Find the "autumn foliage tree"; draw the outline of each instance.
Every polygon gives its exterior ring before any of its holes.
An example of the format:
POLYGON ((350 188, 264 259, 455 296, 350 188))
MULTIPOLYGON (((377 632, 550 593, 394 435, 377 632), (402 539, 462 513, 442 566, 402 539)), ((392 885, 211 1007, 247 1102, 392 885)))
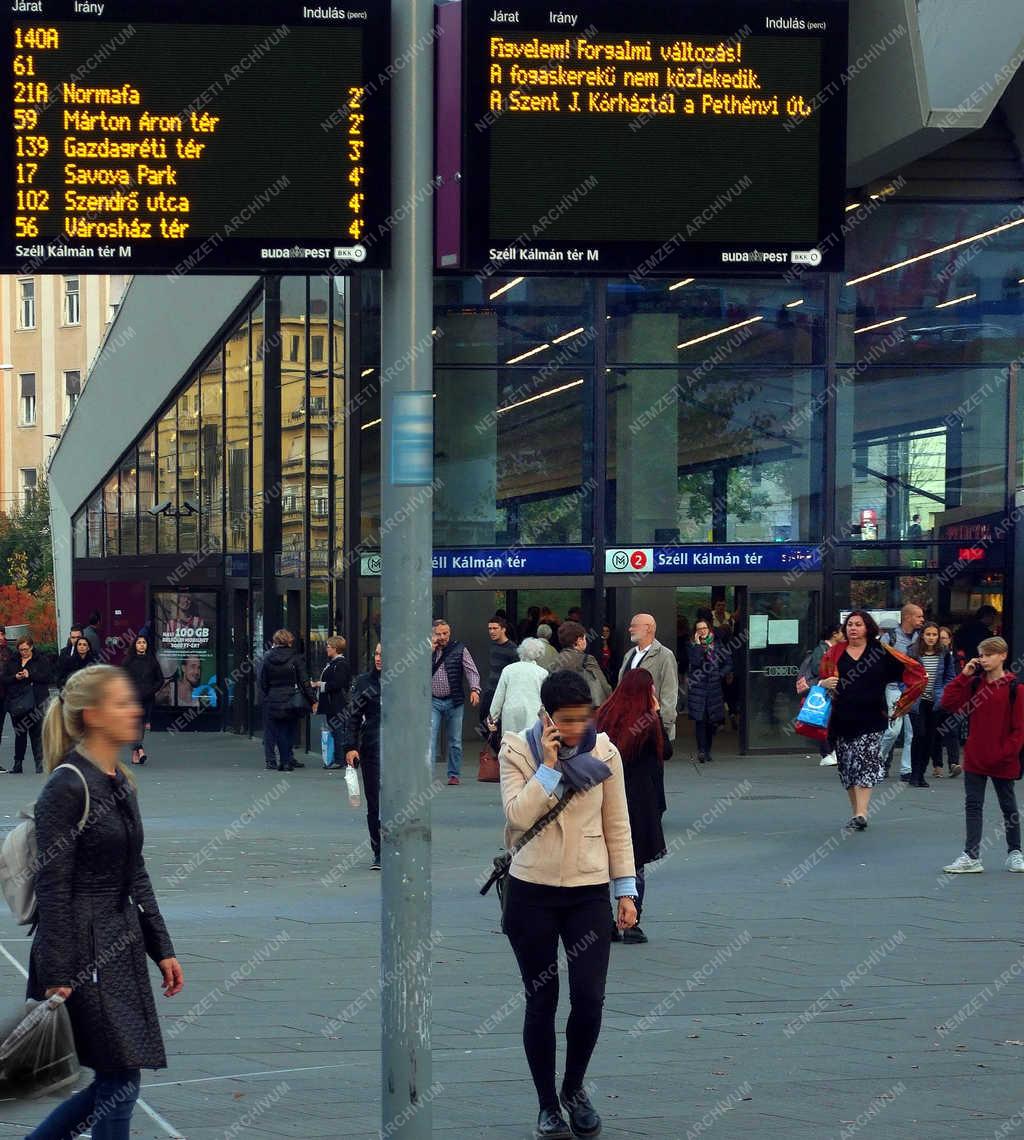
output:
POLYGON ((8 514, 0 513, 0 625, 28 625, 36 642, 44 646, 56 644, 56 616, 54 595, 52 547, 49 520, 49 500, 46 486, 44 482, 26 504, 18 510, 8 514))

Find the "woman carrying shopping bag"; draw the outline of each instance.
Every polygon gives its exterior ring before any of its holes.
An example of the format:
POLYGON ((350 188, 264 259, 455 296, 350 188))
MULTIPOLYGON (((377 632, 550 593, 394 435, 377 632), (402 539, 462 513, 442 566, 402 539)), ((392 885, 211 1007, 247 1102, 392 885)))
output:
POLYGON ((838 774, 848 794, 853 815, 846 825, 849 830, 865 831, 872 788, 885 778, 880 742, 889 720, 885 694, 885 686, 894 681, 905 687, 893 710, 893 722, 906 713, 924 691, 928 677, 922 664, 879 640, 879 628, 873 617, 864 610, 853 610, 843 624, 843 640, 827 651, 821 662, 821 686, 832 695, 832 707, 828 722, 828 740, 836 754, 838 774))
POLYGON ((30 1135, 28 1140, 60 1140, 90 1129, 94 1140, 127 1140, 143 1068, 164 1068, 167 1063, 145 958, 155 961, 162 975, 164 996, 175 996, 183 987, 182 971, 160 913, 142 854, 144 836, 136 790, 119 757, 137 741, 142 712, 132 683, 120 669, 98 664, 74 674, 47 711, 43 732, 46 771, 68 764, 47 781, 35 806, 36 838, 41 857, 36 879, 38 924, 31 951, 27 996, 41 1002, 57 993, 66 998, 79 1060, 96 1071, 94 1082, 59 1105, 30 1135), (86 786, 91 809, 80 831, 86 786))

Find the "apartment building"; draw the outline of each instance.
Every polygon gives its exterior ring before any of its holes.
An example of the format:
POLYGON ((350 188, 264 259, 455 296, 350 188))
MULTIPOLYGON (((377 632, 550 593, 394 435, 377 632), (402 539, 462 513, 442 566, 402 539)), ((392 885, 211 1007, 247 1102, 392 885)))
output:
POLYGON ((129 275, 24 274, 0 276, 0 511, 13 511, 24 503, 41 481, 50 455, 80 395, 90 366, 121 300, 129 275))

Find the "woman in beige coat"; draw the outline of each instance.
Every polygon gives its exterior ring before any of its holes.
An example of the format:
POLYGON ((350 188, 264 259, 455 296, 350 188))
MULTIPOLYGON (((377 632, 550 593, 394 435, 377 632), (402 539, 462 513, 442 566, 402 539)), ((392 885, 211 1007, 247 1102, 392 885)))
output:
POLYGON ((540 717, 524 735, 505 734, 500 753, 502 798, 506 819, 506 843, 509 848, 567 794, 573 797, 562 813, 514 855, 508 880, 505 930, 517 959, 525 989, 524 1046, 540 1106, 536 1138, 597 1137, 602 1124, 584 1089, 586 1070, 600 1031, 611 936, 607 902, 609 880, 618 901, 617 925, 620 930, 631 928, 637 921, 635 871, 621 757, 605 734, 596 734, 590 690, 583 676, 559 669, 542 684, 540 717), (560 1094, 555 1085, 556 1047, 555 1022, 559 991, 557 954, 559 938, 566 950, 571 1007, 566 1030, 566 1063, 560 1094), (559 1108, 559 1100, 570 1115, 571 1131, 559 1108))

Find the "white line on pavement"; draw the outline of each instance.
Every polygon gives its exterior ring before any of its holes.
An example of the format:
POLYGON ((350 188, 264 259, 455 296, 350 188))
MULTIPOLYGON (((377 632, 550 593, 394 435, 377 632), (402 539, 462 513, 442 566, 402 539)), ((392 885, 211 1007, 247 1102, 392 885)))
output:
POLYGON ((165 1085, 180 1085, 267 1076, 346 1067, 349 1063, 343 1062, 335 1064, 290 1068, 275 1070, 250 1072, 200 1078, 150 1083, 146 1087, 161 1087, 165 1085))
MULTIPOLYGON (((186 1140, 183 1134, 173 1126, 144 1100, 140 1097, 137 1102, 146 1114, 170 1136, 178 1140, 186 1140)), ((16 958, 0 942, 0 952, 16 969, 27 980, 28 972, 16 958)))

